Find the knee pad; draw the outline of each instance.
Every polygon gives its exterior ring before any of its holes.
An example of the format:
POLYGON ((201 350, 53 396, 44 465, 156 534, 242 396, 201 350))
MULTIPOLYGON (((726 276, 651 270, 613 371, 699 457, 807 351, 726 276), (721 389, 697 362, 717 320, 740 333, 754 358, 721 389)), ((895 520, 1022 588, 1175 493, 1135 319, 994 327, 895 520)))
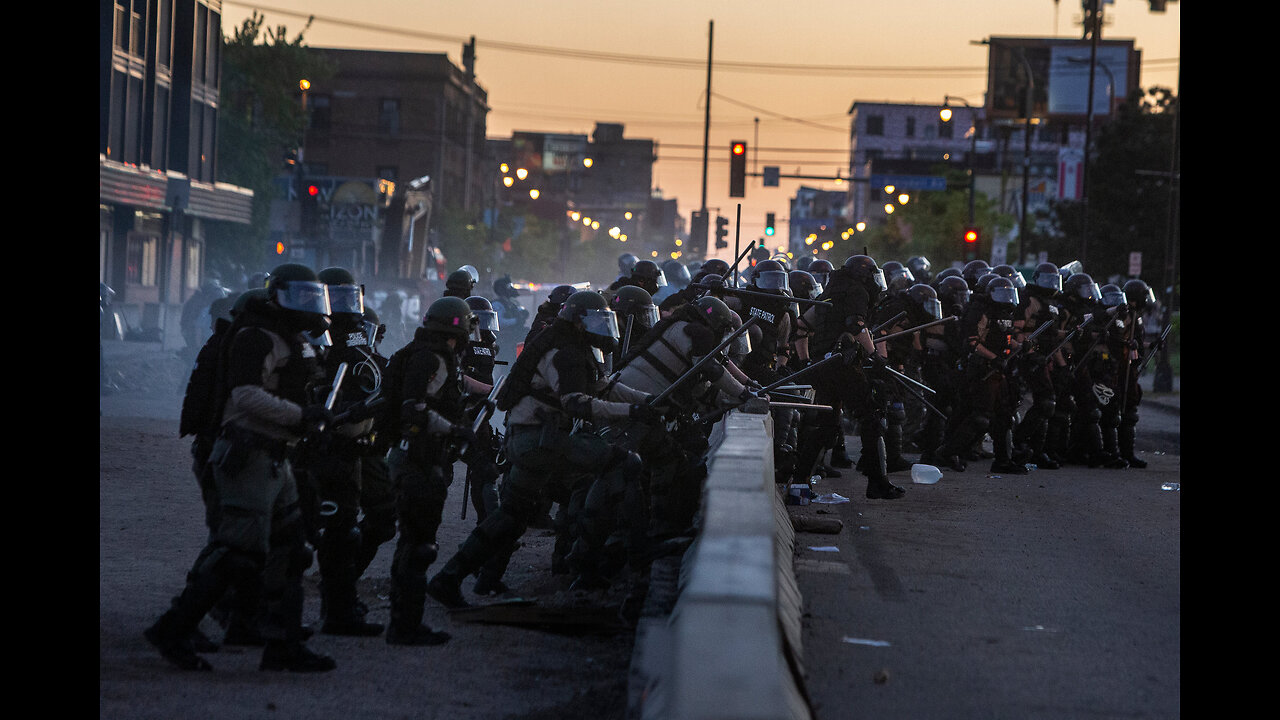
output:
POLYGON ((438 556, 438 546, 434 543, 417 543, 410 547, 406 557, 406 563, 410 571, 417 572, 425 572, 438 556))
POLYGON ((904 404, 900 402, 895 402, 890 404, 887 412, 886 419, 887 423, 901 425, 906 421, 907 416, 904 404))

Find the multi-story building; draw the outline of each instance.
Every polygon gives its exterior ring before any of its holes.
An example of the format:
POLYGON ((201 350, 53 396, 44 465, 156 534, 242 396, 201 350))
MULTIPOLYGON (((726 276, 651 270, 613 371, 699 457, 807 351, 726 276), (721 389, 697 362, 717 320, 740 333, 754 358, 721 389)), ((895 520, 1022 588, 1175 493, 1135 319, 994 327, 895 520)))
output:
MULTIPOLYGON (((419 279, 431 265, 432 249, 427 241, 431 209, 446 206, 472 209, 486 207, 494 171, 485 162, 486 121, 489 110, 487 91, 475 81, 473 44, 464 45, 462 68, 452 63, 446 54, 324 48, 313 48, 333 64, 336 72, 324 85, 312 84, 307 93, 309 124, 303 143, 302 184, 317 184, 322 194, 347 190, 347 203, 331 204, 324 195, 318 211, 323 220, 314 238, 304 233, 298 238, 318 264, 345 263, 367 277, 419 279)), ((286 235, 291 229, 282 222, 274 231, 286 235)))
POLYGON ((833 191, 801 186, 790 202, 786 246, 795 260, 806 255, 812 257, 826 257, 823 253, 829 246, 823 247, 847 229, 847 206, 849 193, 845 191, 833 191))
POLYGON ((176 317, 181 304, 199 288, 206 271, 205 240, 215 224, 247 225, 250 221, 253 192, 217 181, 216 137, 221 66, 221 0, 100 0, 100 281, 115 290, 114 303, 129 327, 149 337, 178 342, 176 317))
MULTIPOLYGON (((976 192, 1000 199, 1002 212, 1021 214, 1022 173, 1027 125, 1021 122, 1004 120, 985 123, 982 108, 951 104, 952 118, 946 122, 939 116, 943 105, 854 101, 850 109, 850 140, 849 173, 855 180, 845 212, 848 219, 872 223, 883 222, 886 216, 880 201, 881 189, 864 180, 880 174, 919 174, 923 168, 940 163, 973 168, 976 192), (976 127, 976 136, 968 134, 976 127)), ((1047 122, 1033 124, 1030 150, 1028 212, 1032 214, 1046 205, 1056 186, 1059 149, 1068 142, 1068 127, 1047 122)))
POLYGON ((624 125, 615 123, 597 123, 591 136, 520 131, 507 138, 490 138, 490 162, 494 169, 494 206, 567 222, 566 249, 593 242, 615 244, 619 254, 627 252, 661 261, 677 250, 678 233, 675 201, 654 198, 652 190, 652 166, 656 159, 654 140, 624 137, 624 125))

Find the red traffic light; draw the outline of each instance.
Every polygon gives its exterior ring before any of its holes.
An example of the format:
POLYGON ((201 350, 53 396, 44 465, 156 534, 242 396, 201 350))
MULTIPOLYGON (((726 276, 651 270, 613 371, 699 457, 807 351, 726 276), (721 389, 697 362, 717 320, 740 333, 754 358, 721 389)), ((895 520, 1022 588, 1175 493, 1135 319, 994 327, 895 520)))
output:
POLYGON ((315 185, 309 185, 307 188, 308 195, 313 196, 317 196, 319 193, 319 188, 315 185))
POLYGON ((743 155, 745 152, 745 143, 739 142, 734 142, 731 147, 731 151, 733 155, 743 155))
POLYGON ((976 228, 969 228, 965 230, 964 237, 964 242, 968 244, 978 243, 979 239, 979 234, 976 228))

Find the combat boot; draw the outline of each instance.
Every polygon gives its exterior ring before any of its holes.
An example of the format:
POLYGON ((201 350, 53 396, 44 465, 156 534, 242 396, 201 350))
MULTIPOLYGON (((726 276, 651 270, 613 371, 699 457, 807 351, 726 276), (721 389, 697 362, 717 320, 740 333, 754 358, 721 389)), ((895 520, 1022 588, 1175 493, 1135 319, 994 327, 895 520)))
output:
POLYGON ((842 431, 837 437, 836 443, 831 451, 828 465, 834 468, 852 468, 854 464, 850 457, 847 455, 846 444, 842 431))
POLYGON ((209 671, 213 669, 211 664, 195 652, 191 645, 189 633, 181 634, 175 617, 171 613, 167 613, 144 632, 144 636, 149 643, 153 645, 168 662, 181 669, 191 671, 209 671))
POLYGON ((354 588, 345 586, 340 590, 333 588, 326 588, 322 581, 322 610, 323 620, 320 630, 322 634, 342 636, 371 637, 381 634, 383 627, 380 623, 366 622, 364 614, 359 610, 360 603, 356 597, 354 588))
POLYGON ((332 658, 312 651, 299 641, 279 641, 273 640, 266 643, 259 667, 260 671, 319 672, 327 672, 336 668, 336 663, 332 658))
POLYGON ((449 609, 458 609, 472 606, 466 601, 461 592, 461 578, 449 572, 447 568, 430 579, 426 586, 426 594, 449 609))
POLYGON ((1140 469, 1147 467, 1148 464, 1144 461, 1137 458, 1134 451, 1136 425, 1132 423, 1122 423, 1118 430, 1118 444, 1120 457, 1126 461, 1129 467, 1140 469))

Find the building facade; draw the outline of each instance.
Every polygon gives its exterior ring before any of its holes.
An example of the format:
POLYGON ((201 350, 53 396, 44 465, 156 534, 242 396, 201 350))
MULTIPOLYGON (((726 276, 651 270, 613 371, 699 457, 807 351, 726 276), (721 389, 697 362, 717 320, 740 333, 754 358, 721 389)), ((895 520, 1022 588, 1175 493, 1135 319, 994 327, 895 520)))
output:
POLYGON ((220 0, 100 0, 100 281, 114 290, 114 304, 129 331, 168 342, 178 336, 176 319, 182 303, 198 290, 205 275, 205 239, 212 223, 247 225, 251 221, 252 191, 217 181, 217 124, 222 45, 220 0))
MULTIPOLYGON (((850 109, 850 177, 867 179, 880 174, 918 174, 940 163, 973 170, 977 192, 1000 199, 1001 211, 1017 216, 1021 215, 1022 172, 1028 126, 1024 122, 1004 120, 985 122, 982 108, 951 104, 952 118, 944 122, 940 116, 943 105, 854 101, 850 109), (976 136, 969 134, 976 127, 976 136)), ((1032 215, 1045 208, 1056 190, 1059 152, 1063 146, 1079 142, 1076 131, 1059 124, 1037 123, 1030 125, 1031 139, 1028 170, 1028 213, 1032 215)), ((881 202, 881 188, 864 181, 854 183, 854 190, 850 192, 845 213, 851 220, 871 223, 884 222, 886 215, 881 202)))

